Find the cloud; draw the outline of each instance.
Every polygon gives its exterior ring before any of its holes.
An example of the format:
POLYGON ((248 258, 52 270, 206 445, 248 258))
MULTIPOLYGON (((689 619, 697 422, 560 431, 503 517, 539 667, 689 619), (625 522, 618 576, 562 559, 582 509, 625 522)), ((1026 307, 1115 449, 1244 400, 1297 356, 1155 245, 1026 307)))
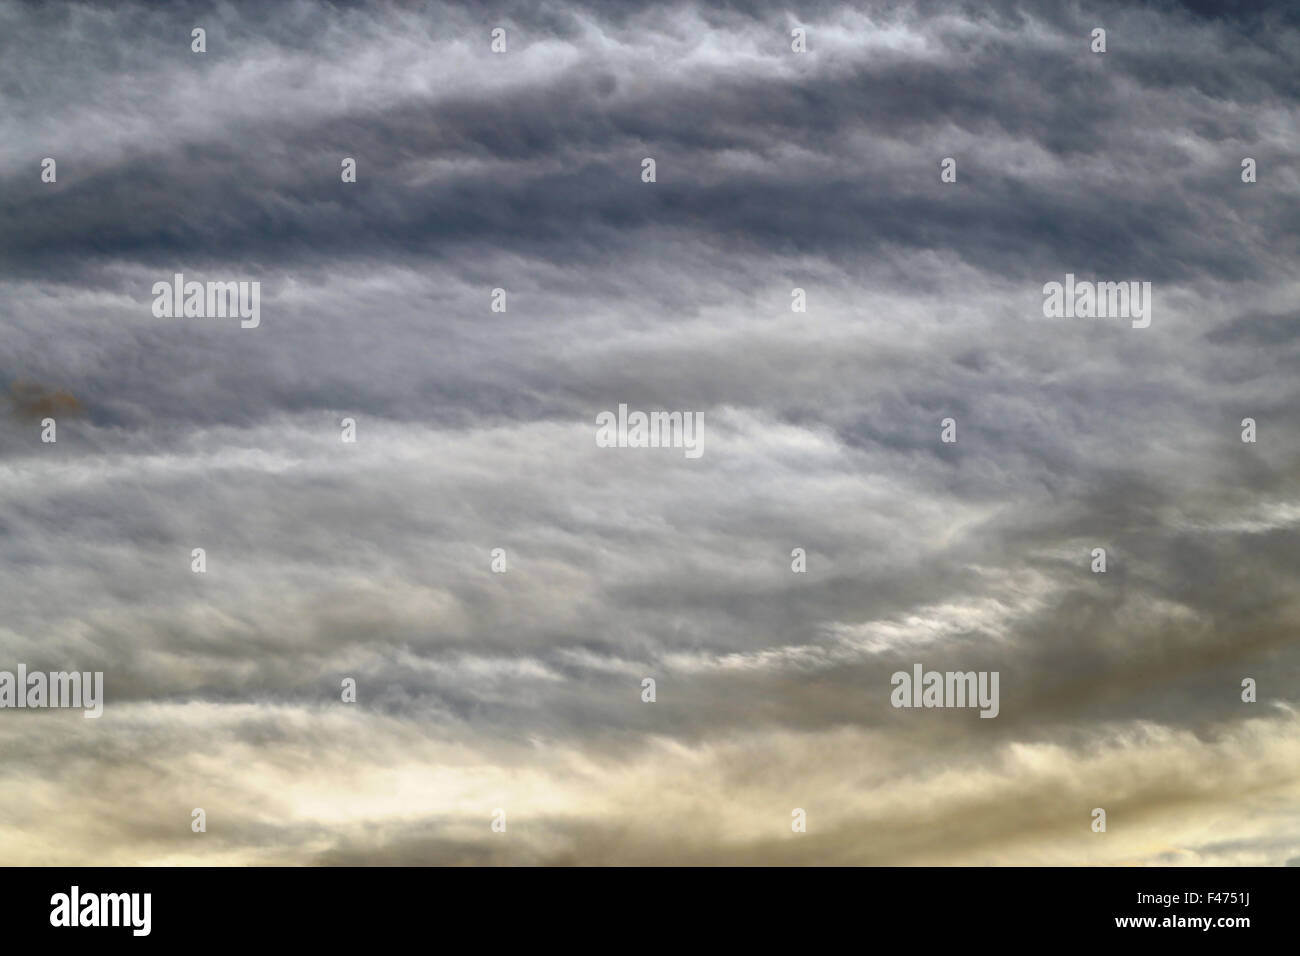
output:
POLYGON ((1287 4, 1252 11, 1157 4, 1062 11, 1054 4, 841 5, 733 9, 552 2, 503 6, 490 24, 471 4, 67 7, 53 20, 18 4, 0 8, 0 175, 0 309, 13 414, 0 419, 0 660, 105 672, 105 715, 0 712, 5 859, 91 863, 1285 863, 1296 851, 1294 731, 1298 364, 1296 335, 1297 24, 1287 4), (1001 672, 1000 717, 890 707, 890 674, 916 664, 1001 672), (1067 274, 1154 283, 1153 324, 1043 318, 1041 288, 1067 274), (198 281, 260 280, 262 323, 152 316, 150 287, 178 272, 198 281), (701 412, 706 453, 596 447, 595 415, 618 406, 701 412), (42 444, 31 421, 58 417, 58 443, 42 444), (488 30, 507 26, 509 53, 490 53, 488 30), (193 24, 208 29, 208 54, 189 52, 193 24), (1094 806, 1112 812, 1105 836, 1088 829, 1094 806), (792 27, 808 28, 809 53, 790 53, 792 27), (1087 50, 1095 25, 1109 30, 1105 56, 1087 50), (809 810, 809 833, 790 833, 792 808, 809 810), (1242 157, 1258 159, 1259 182, 1240 182, 1242 157), (1108 549, 1107 574, 1088 570, 1093 547, 1108 549), (1259 704, 1241 702, 1242 678, 1258 680, 1259 704), (188 829, 196 806, 210 812, 206 835, 188 829), (44 156, 58 159, 58 182, 39 180, 44 156), (644 156, 657 158, 658 182, 640 182, 644 156), (495 807, 508 810, 507 835, 488 828, 495 807), (946 156, 957 158, 957 183, 938 180, 946 156), (357 159, 358 182, 341 182, 342 158, 357 159), (808 573, 791 573, 792 549, 806 549, 808 573), (340 701, 343 678, 357 680, 357 704, 340 701), (1246 416, 1258 420, 1258 442, 1239 440, 1246 416), (642 678, 657 679, 656 703, 641 702, 642 678), (950 415, 959 440, 938 441, 950 415))

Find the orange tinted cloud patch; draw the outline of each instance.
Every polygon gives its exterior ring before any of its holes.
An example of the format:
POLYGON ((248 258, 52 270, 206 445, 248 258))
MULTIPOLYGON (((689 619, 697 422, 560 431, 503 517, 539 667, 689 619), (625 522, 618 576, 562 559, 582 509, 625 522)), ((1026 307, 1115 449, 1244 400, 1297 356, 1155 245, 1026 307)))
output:
POLYGON ((38 421, 44 418, 77 415, 84 412, 84 407, 78 399, 65 389, 50 389, 37 383, 18 381, 11 384, 8 397, 14 417, 27 421, 38 421))

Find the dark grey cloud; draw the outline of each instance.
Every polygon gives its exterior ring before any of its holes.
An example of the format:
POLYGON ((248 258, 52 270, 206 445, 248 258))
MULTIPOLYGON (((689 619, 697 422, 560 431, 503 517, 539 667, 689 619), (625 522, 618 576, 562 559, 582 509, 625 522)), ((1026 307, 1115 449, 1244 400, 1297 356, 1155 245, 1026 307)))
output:
POLYGON ((47 821, 77 817, 67 861, 328 863, 1285 862, 1294 853, 1297 522, 1297 81, 1300 29, 1289 6, 957 4, 651 6, 594 4, 306 4, 0 6, 0 320, 5 328, 0 426, 0 657, 32 667, 103 669, 110 699, 104 718, 5 712, 0 841, 11 859, 32 859, 47 821), (1001 715, 893 709, 888 679, 919 660, 929 668, 1001 672, 1001 715), (596 448, 595 414, 618 406, 703 412, 705 455, 596 448), (1043 319, 1041 287, 1064 276, 1154 283, 1153 322, 1043 319), (262 281, 262 323, 153 317, 151 286, 178 271, 193 279, 262 281), (1089 810, 1102 804, 1122 825, 1088 844, 1089 810), (510 839, 496 842, 486 823, 497 806, 510 812, 510 839), (801 843, 787 831, 794 806, 818 821, 801 843), (509 29, 509 54, 488 52, 494 25, 509 29), (792 27, 808 27, 809 53, 789 53, 792 27), (189 833, 194 806, 211 811, 208 834, 189 833), (208 54, 188 51, 192 26, 208 29, 208 54), (1091 548, 1109 549, 1107 574, 1089 573, 1091 548), (1109 31, 1105 56, 1087 51, 1093 26, 1109 31), (341 157, 358 159, 359 182, 340 183, 341 157), (357 679, 359 703, 339 702, 341 678, 357 679), (39 442, 45 415, 58 417, 58 443, 39 442), (944 156, 958 159, 958 183, 939 183, 944 156), (1242 677, 1259 681, 1259 703, 1240 701, 1242 677), (640 182, 642 157, 657 158, 658 183, 640 182), (43 157, 58 159, 58 183, 39 181, 43 157), (1258 160, 1259 182, 1241 183, 1242 157, 1258 160), (1258 420, 1258 443, 1239 441, 1242 418, 1258 420), (794 547, 807 549, 808 574, 790 573, 794 547), (342 418, 357 419, 358 443, 340 442, 342 418), (955 446, 938 440, 946 416, 959 422, 955 446), (208 573, 190 572, 193 547, 207 549, 208 573), (639 701, 645 676, 659 681, 655 705, 639 701), (488 310, 494 287, 507 289, 508 312, 488 310), (808 312, 790 312, 793 287, 807 290, 808 312), (490 571, 494 547, 507 549, 509 572, 490 571), (1207 844, 1201 821, 1228 829, 1207 844))

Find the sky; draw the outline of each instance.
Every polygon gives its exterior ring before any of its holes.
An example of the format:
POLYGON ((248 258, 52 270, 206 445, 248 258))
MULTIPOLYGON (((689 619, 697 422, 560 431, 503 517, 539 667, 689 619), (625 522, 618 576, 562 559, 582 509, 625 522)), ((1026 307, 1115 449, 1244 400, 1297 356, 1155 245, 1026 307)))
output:
POLYGON ((0 862, 35 865, 1300 865, 1300 425, 1300 73, 1300 14, 1293 4, 773 3, 37 4, 0 3, 0 669, 103 671, 105 709, 0 709, 0 862), (155 315, 153 285, 179 272, 188 280, 260 282, 260 320, 155 315), (1044 284, 1079 280, 1151 282, 1151 322, 1044 315, 1044 284), (894 707, 892 674, 924 670, 999 673, 1000 710, 894 707), (703 450, 598 446, 596 417, 619 407, 700 415, 703 450))

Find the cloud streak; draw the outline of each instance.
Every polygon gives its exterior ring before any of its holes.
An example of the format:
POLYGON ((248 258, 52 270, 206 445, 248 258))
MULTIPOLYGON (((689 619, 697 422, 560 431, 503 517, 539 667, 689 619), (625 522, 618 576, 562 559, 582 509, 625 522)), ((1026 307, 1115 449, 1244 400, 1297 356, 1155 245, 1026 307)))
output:
POLYGON ((551 2, 508 5, 490 23, 473 5, 0 6, 0 245, 1 376, 14 410, 0 424, 0 666, 105 671, 105 716, 0 712, 0 853, 14 863, 1282 864, 1300 854, 1296 762, 1300 356, 1296 292, 1300 29, 1286 5, 1230 16, 1174 3, 1059 10, 1055 4, 837 5, 738 9, 551 2), (889 675, 918 661, 938 670, 999 670, 1001 715, 891 708, 889 675), (1067 274, 1154 283, 1153 324, 1043 318, 1041 288, 1067 274), (150 287, 178 271, 199 281, 260 280, 262 323, 152 316, 150 287), (702 412, 707 452, 596 448, 595 415, 618 406, 702 412), (1093 26, 1108 29, 1107 54, 1088 51, 1093 26), (208 53, 189 52, 192 26, 208 30, 208 53), (1107 574, 1089 572, 1091 548, 1108 549, 1107 574), (509 52, 489 52, 495 25, 507 26, 509 52), (45 415, 59 419, 57 444, 39 441, 45 415), (792 28, 808 29, 808 53, 790 53, 792 28), (1240 701, 1241 678, 1258 680, 1259 703, 1240 701), (207 809, 208 833, 189 831, 191 808, 207 809), (808 834, 790 833, 794 807, 809 811, 808 834), (1111 817, 1105 836, 1088 830, 1095 806, 1111 817), (358 182, 340 182, 341 158, 357 158, 358 182), (1258 443, 1240 442, 1242 418, 1258 420, 1258 443), (339 700, 343 677, 358 681, 357 704, 339 700), (791 573, 791 549, 807 550, 808 573, 791 573), (657 679, 657 702, 641 703, 641 678, 657 679), (952 416, 959 441, 939 442, 940 420, 952 416), (1259 182, 1240 181, 1245 156, 1258 160, 1259 182), (644 156, 657 159, 657 183, 640 182, 644 156), (45 156, 58 160, 58 182, 40 182, 45 156), (339 441, 343 417, 356 419, 357 443, 339 441), (207 573, 191 573, 191 549, 206 549, 207 573), (495 807, 507 809, 507 834, 488 828, 495 807), (508 573, 491 571, 491 549, 506 549, 508 573), (508 311, 490 311, 492 289, 507 289, 508 311))

